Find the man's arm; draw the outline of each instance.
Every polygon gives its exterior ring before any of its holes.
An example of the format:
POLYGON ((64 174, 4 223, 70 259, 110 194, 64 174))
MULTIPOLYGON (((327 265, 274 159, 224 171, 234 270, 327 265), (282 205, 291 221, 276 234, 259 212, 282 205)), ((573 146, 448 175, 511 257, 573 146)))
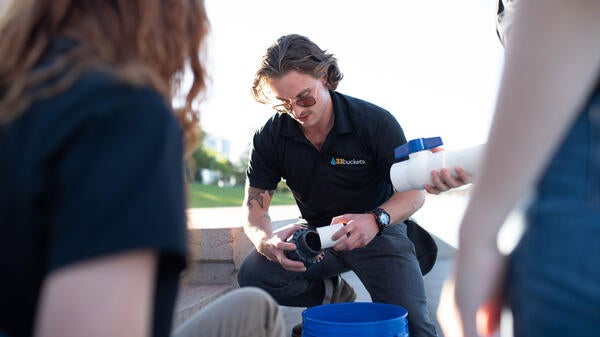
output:
MULTIPOLYGON (((390 214, 390 224, 396 224, 405 220, 417 211, 423 206, 425 199, 425 195, 423 191, 417 190, 402 192, 395 192, 390 199, 380 206, 390 214)), ((378 229, 377 223, 373 222, 375 226, 378 229)))
POLYGON ((293 244, 284 241, 298 229, 300 225, 285 227, 277 231, 273 232, 272 222, 268 211, 275 191, 273 190, 267 190, 251 187, 247 181, 244 202, 247 218, 247 222, 244 228, 246 234, 257 250, 257 251, 268 259, 280 263, 286 270, 301 272, 307 270, 302 262, 290 260, 284 254, 284 250, 293 250, 297 247, 293 244))
MULTIPOLYGON (((363 247, 372 241, 379 232, 379 227, 371 214, 365 213, 361 214, 345 214, 332 218, 332 224, 341 223, 347 223, 331 238, 335 240, 344 235, 348 235, 347 239, 340 241, 334 248, 338 250, 350 250, 363 247)), ((412 190, 404 192, 395 192, 386 202, 379 206, 385 210, 390 216, 390 224, 396 224, 401 222, 409 217, 419 209, 421 208, 424 202, 424 192, 419 190, 412 190)))
POLYGON ((247 223, 244 228, 247 236, 261 254, 264 242, 272 236, 272 225, 269 213, 268 211, 274 194, 274 190, 264 190, 252 187, 247 182, 246 187, 244 202, 243 201, 247 217, 247 223))

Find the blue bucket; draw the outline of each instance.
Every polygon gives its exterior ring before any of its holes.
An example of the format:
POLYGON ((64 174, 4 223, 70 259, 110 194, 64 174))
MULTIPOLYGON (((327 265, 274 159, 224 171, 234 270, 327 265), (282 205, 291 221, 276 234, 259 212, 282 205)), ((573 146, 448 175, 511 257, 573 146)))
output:
POLYGON ((407 310, 399 306, 389 304, 362 302, 355 302, 353 303, 341 303, 322 305, 305 309, 302 313, 303 325, 303 337, 349 336, 372 337, 409 337, 408 327, 407 310))

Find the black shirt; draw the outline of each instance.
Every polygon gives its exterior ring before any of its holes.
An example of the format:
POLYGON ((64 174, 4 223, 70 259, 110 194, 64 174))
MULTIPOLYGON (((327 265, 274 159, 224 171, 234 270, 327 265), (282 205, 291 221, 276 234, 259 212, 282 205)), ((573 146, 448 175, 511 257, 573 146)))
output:
POLYGON ((330 224, 332 217, 347 213, 362 213, 378 207, 392 195, 393 189, 388 172, 394 163, 394 149, 407 142, 398 121, 387 111, 371 103, 330 90, 335 117, 333 127, 319 152, 304 136, 297 122, 286 114, 275 114, 255 134, 247 174, 250 186, 261 189, 274 190, 281 179, 285 179, 295 198, 302 215, 309 223, 319 226, 330 224))
MULTIPOLYGON (((37 101, 19 118, 7 125, 0 126, 0 274, 0 332, 12 337, 31 336, 41 286, 47 275, 63 267, 92 258, 149 247, 159 252, 160 259, 154 303, 154 336, 169 336, 180 271, 185 267, 185 224, 182 158, 182 134, 172 112, 163 99, 152 90, 123 85, 107 74, 87 71, 65 92, 52 98, 37 101)), ((95 310, 92 303, 88 310, 95 310)))

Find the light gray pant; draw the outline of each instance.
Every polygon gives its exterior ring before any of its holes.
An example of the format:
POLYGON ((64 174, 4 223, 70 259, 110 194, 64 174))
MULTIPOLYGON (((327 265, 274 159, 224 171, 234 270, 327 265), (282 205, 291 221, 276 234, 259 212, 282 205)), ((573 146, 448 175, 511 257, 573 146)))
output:
POLYGON ((285 333, 285 324, 281 315, 278 304, 263 290, 251 287, 234 290, 216 300, 198 312, 173 332, 172 337, 283 337, 285 333))

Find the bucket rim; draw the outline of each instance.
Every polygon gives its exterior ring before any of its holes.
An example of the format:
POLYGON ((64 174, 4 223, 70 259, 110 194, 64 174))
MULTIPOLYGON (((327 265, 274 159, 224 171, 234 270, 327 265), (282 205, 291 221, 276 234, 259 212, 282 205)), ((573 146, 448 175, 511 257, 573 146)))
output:
POLYGON ((334 322, 310 317, 306 318, 306 313, 311 310, 317 310, 326 307, 332 308, 330 307, 334 306, 338 307, 349 306, 376 306, 382 308, 386 307, 395 309, 399 309, 403 312, 401 315, 391 318, 383 319, 375 321, 359 322, 344 322, 344 325, 353 326, 379 325, 385 322, 389 322, 397 320, 407 320, 408 313, 406 309, 400 306, 391 304, 374 302, 349 302, 347 303, 338 303, 326 304, 307 308, 302 311, 302 319, 317 323, 326 324, 339 324, 334 322))

